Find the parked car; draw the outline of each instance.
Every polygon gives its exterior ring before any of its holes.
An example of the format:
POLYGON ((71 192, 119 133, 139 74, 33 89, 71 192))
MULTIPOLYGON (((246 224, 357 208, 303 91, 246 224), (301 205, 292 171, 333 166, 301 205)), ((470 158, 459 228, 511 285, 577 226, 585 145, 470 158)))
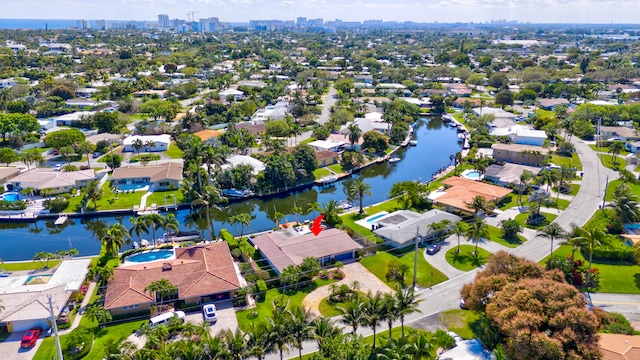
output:
POLYGON ((459 305, 461 309, 466 310, 468 309, 466 305, 466 303, 465 299, 461 297, 460 300, 459 305))
POLYGON ((217 310, 215 304, 205 304, 203 307, 203 316, 205 321, 209 322, 213 322, 217 321, 217 310))
POLYGON ((93 158, 97 158, 102 155, 100 152, 94 152, 92 156, 93 158))
POLYGON ((58 164, 54 165, 54 171, 61 171, 63 167, 63 164, 58 164))
POLYGON ((184 322, 185 316, 186 316, 184 312, 182 311, 176 311, 174 312, 167 312, 156 316, 150 319, 149 322, 152 326, 163 325, 164 325, 168 324, 169 320, 174 317, 178 318, 184 322))
POLYGON ((57 149, 53 149, 52 152, 53 155, 59 155, 59 153, 57 149))
POLYGON ((441 247, 439 244, 436 243, 428 245, 426 250, 427 254, 432 255, 436 254, 439 250, 440 252, 441 247))
POLYGON ((27 331, 23 336, 21 342, 21 348, 29 348, 34 346, 41 333, 43 329, 39 327, 35 327, 28 330, 27 331))

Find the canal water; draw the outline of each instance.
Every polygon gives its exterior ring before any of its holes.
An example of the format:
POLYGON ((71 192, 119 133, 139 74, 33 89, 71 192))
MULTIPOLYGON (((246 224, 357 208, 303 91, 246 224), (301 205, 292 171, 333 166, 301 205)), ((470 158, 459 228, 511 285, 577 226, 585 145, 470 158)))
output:
MULTIPOLYGON (((364 197, 364 204, 369 205, 383 201, 388 198, 389 191, 394 183, 406 180, 429 180, 436 171, 450 164, 449 156, 461 150, 461 145, 457 141, 456 130, 449 127, 437 117, 432 118, 423 118, 415 124, 414 139, 418 141, 418 145, 400 149, 398 155, 402 160, 395 163, 380 163, 369 167, 353 176, 361 176, 372 188, 372 196, 364 197)), ((34 223, 0 223, 0 256, 4 261, 31 260, 36 252, 63 250, 73 247, 79 251, 80 256, 95 255, 100 251, 100 240, 107 226, 120 221, 126 228, 130 228, 129 216, 113 216, 90 219, 69 219, 64 225, 58 226, 51 221, 38 221, 34 223)), ((232 226, 225 221, 229 216, 240 213, 249 213, 252 217, 251 226, 244 228, 244 234, 272 229, 275 225, 272 216, 276 211, 286 215, 282 221, 296 221, 292 209, 295 205, 305 210, 310 203, 317 202, 323 204, 332 199, 338 201, 346 198, 343 185, 346 179, 324 188, 316 186, 309 189, 272 198, 267 200, 251 199, 226 205, 222 209, 211 212, 216 234, 222 227, 239 236, 241 230, 239 226, 232 226)), ((176 212, 181 230, 194 229, 206 231, 206 219, 186 208, 176 212)), ((313 219, 314 213, 300 215, 298 220, 313 219)), ((163 231, 158 229, 156 236, 161 238, 163 231)), ((152 239, 151 235, 143 234, 143 238, 152 239)), ((132 235, 132 241, 139 241, 136 235, 132 235)))

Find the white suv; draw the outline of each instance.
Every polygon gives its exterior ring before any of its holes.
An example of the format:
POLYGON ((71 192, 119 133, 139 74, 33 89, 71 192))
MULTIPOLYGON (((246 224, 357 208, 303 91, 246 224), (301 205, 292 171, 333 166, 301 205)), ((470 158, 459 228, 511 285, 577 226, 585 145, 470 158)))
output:
POLYGON ((217 320, 217 310, 215 304, 205 304, 203 307, 203 316, 205 321, 210 322, 216 322, 217 320))

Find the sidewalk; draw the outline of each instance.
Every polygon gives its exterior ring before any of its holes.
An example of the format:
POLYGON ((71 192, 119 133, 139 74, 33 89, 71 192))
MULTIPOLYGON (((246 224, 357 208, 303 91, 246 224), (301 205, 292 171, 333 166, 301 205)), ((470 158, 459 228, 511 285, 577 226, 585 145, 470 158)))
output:
POLYGON ((83 300, 81 304, 77 314, 70 328, 59 331, 59 335, 64 335, 69 333, 73 330, 78 327, 82 318, 84 311, 89 303, 91 296, 97 285, 96 282, 92 281, 89 286, 87 290, 86 295, 83 300))

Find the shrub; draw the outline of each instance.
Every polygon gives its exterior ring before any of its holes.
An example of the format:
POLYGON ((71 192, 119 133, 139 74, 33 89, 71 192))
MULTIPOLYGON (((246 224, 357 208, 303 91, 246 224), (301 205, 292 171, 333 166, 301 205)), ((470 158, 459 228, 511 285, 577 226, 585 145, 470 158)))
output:
POLYGON ((231 254, 233 258, 237 259, 241 257, 242 253, 242 251, 238 248, 233 248, 233 250, 231 250, 231 254))
POLYGON ((603 323, 603 327, 601 331, 604 333, 617 334, 635 335, 639 333, 631 326, 630 322, 626 319, 624 315, 617 313, 608 313, 608 318, 604 318, 602 322, 603 323))
POLYGON ((593 256, 594 260, 629 263, 635 265, 636 259, 634 249, 632 246, 628 246, 618 239, 610 239, 610 240, 599 245, 595 245, 593 251, 593 256))
POLYGON ((26 202, 20 200, 12 202, 11 202, 4 200, 0 200, 0 210, 9 211, 14 211, 25 210, 27 206, 26 202))
POLYGON ((267 286, 265 281, 261 279, 259 279, 256 281, 257 291, 260 293, 266 292, 267 290, 267 286))
POLYGON ((50 212, 55 213, 61 212, 66 209, 69 203, 69 194, 63 194, 53 198, 45 200, 43 204, 45 209, 49 210, 50 212))
POLYGON ((221 229, 219 235, 223 240, 227 242, 231 250, 232 249, 237 248, 239 246, 238 241, 229 231, 225 229, 221 229))
POLYGON ((75 329, 67 336, 66 341, 66 345, 63 352, 64 354, 64 358, 74 360, 81 359, 85 358, 90 351, 92 347, 94 337, 93 333, 83 326, 80 326, 75 329))

